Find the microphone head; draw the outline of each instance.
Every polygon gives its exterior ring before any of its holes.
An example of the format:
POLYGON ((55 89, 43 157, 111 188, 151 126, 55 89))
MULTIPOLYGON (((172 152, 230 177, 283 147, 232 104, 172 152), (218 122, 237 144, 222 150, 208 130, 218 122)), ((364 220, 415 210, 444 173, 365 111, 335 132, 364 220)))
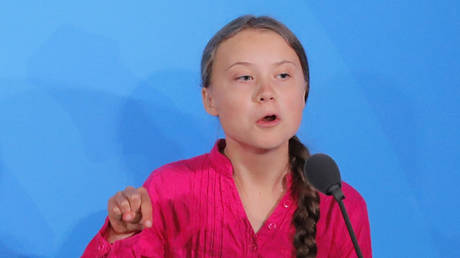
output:
POLYGON ((331 190, 332 186, 337 185, 340 189, 341 185, 341 179, 339 170, 337 165, 332 158, 325 154, 313 154, 305 163, 303 172, 305 177, 316 189, 325 194, 329 195, 333 194, 331 190))

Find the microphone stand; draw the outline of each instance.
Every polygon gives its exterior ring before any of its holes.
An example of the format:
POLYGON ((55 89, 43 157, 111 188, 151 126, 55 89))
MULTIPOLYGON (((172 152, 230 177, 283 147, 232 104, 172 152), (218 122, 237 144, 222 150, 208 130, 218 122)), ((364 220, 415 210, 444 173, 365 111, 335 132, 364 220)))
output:
POLYGON ((335 199, 338 203, 342 214, 344 219, 350 236, 354 246, 358 258, 363 258, 359 245, 354 232, 349 218, 342 200, 346 198, 345 197, 341 189, 340 185, 336 184, 332 186, 331 186, 329 190, 329 194, 331 192, 335 199))

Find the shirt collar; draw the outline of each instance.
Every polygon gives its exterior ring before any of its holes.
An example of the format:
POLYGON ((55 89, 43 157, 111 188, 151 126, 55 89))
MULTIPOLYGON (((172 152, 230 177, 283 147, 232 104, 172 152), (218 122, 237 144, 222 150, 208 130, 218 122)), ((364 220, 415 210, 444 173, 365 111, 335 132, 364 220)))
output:
MULTIPOLYGON (((224 149, 226 145, 225 139, 218 139, 216 142, 209 155, 212 165, 218 174, 219 173, 220 173, 228 177, 233 177, 233 167, 231 162, 220 150, 224 149)), ((289 192, 292 184, 292 183, 292 171, 286 174, 286 181, 288 190, 289 192)))
POLYGON ((219 151, 224 149, 226 144, 225 139, 218 139, 215 144, 210 153, 209 154, 210 159, 213 166, 216 171, 217 172, 229 177, 233 177, 233 167, 230 160, 223 154, 219 151))

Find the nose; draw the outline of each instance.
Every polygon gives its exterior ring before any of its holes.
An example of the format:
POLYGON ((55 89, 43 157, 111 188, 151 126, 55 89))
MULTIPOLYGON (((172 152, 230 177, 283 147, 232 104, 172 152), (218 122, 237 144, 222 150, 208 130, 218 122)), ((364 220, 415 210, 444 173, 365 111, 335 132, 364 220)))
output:
POLYGON ((261 103, 273 101, 275 100, 275 93, 271 85, 267 84, 268 83, 263 83, 259 88, 256 99, 257 99, 257 101, 261 103))
POLYGON ((274 100, 274 97, 272 96, 260 96, 258 100, 260 101, 258 102, 263 102, 270 101, 274 100))

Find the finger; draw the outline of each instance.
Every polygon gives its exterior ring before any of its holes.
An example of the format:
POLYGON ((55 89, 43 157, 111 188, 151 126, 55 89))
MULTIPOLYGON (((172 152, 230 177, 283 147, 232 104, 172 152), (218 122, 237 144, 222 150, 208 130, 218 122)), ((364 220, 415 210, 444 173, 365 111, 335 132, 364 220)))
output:
POLYGON ((128 200, 130 205, 131 211, 135 213, 140 212, 141 197, 140 194, 136 188, 129 186, 123 191, 123 193, 128 200))
POLYGON ((149 195, 147 191, 144 187, 141 187, 138 189, 141 195, 141 209, 142 217, 141 224, 146 227, 151 227, 152 225, 152 209, 151 200, 149 195))
POLYGON ((138 232, 143 230, 143 228, 144 228, 142 224, 134 223, 127 223, 126 225, 128 233, 129 232, 138 232))
POLYGON ((125 223, 122 220, 122 213, 120 207, 119 208, 115 199, 114 195, 110 200, 109 198, 108 207, 109 225, 111 225, 111 228, 115 231, 113 232, 121 233, 125 233, 127 230, 125 223))
POLYGON ((117 204, 115 200, 115 196, 114 196, 110 198, 108 202, 108 214, 110 219, 115 220, 121 220, 122 216, 122 213, 120 208, 117 204))
POLYGON ((131 210, 130 207, 128 199, 124 196, 122 192, 118 192, 115 196, 115 200, 117 204, 117 205, 120 209, 123 214, 127 213, 131 210))
POLYGON ((128 202, 130 209, 129 207, 129 211, 124 210, 122 217, 123 221, 130 223, 137 223, 135 220, 139 221, 141 219, 137 218, 140 217, 140 212, 139 208, 137 211, 130 205, 132 204, 130 201, 130 196, 129 196, 123 192, 122 193, 123 195, 128 202))

